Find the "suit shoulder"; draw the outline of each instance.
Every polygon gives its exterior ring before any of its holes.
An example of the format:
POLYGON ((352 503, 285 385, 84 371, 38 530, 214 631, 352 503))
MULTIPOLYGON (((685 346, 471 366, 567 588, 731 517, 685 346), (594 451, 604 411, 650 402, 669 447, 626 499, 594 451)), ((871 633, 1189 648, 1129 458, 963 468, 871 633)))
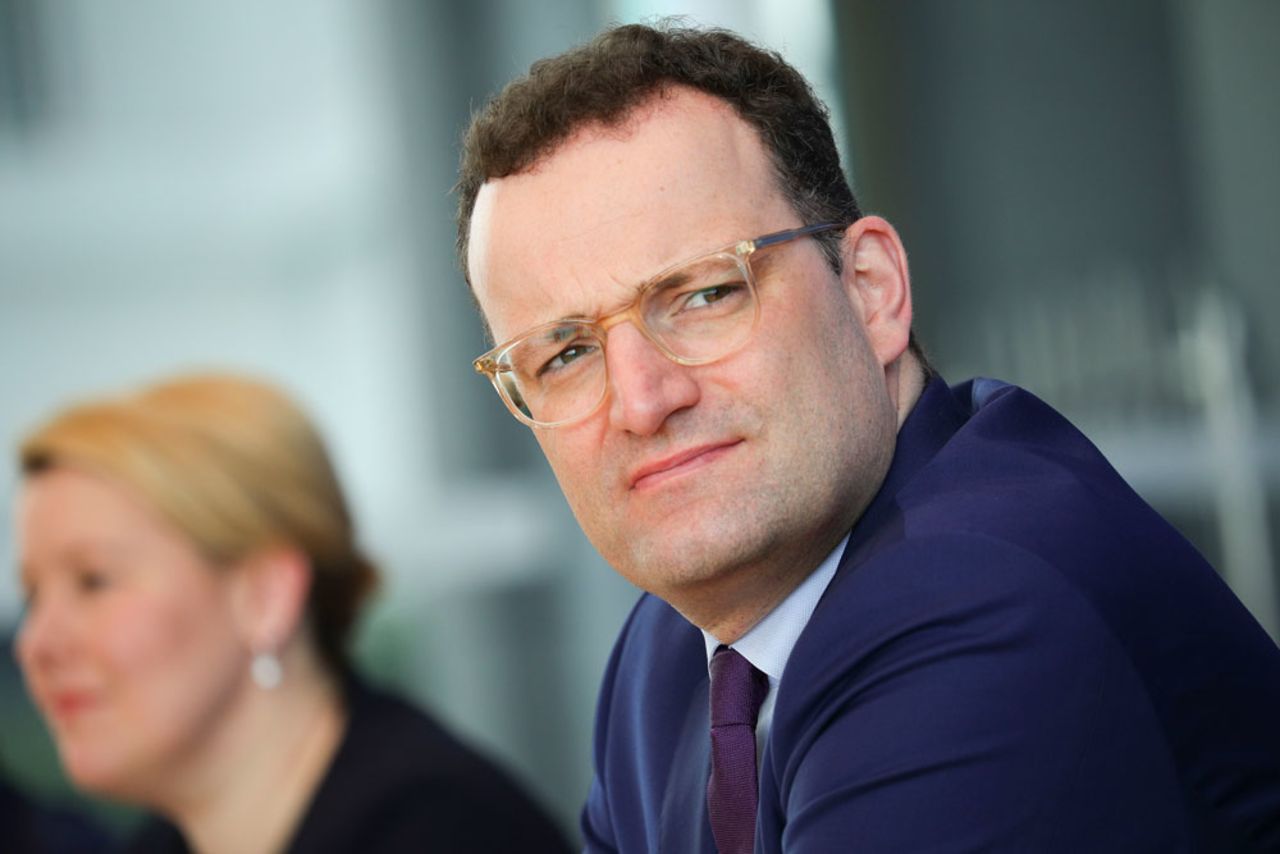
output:
POLYGON ((602 695, 608 692, 620 672, 626 672, 629 679, 638 675, 668 671, 673 660, 689 659, 694 651, 702 655, 702 634, 667 603, 649 593, 644 593, 639 598, 618 634, 607 665, 602 695))
POLYGON ((1007 840, 1022 839, 1026 850, 1038 850, 1034 828, 1097 822, 1107 799, 1097 795, 1100 779, 1144 785, 1141 819, 1168 814, 1181 799, 1172 760, 1150 699, 1123 646, 1084 598, 1039 557, 1006 542, 985 536, 946 534, 903 541, 832 584, 794 649, 782 678, 770 739, 766 791, 777 791, 789 827, 800 835, 807 824, 824 835, 853 832, 886 848, 923 846, 930 833, 903 819, 924 804, 938 810, 936 821, 974 850, 1012 850, 1007 840), (849 796, 836 810, 833 791, 849 796))
POLYGON ((1003 633, 1018 625, 1047 637, 1060 632, 1106 631, 1105 621, 1098 621, 1088 598, 1045 557, 1009 540, 974 531, 942 531, 899 539, 872 549, 865 555, 851 555, 831 583, 801 637, 797 650, 826 645, 879 647, 890 637, 907 636, 926 628, 971 632, 982 630, 1003 633))

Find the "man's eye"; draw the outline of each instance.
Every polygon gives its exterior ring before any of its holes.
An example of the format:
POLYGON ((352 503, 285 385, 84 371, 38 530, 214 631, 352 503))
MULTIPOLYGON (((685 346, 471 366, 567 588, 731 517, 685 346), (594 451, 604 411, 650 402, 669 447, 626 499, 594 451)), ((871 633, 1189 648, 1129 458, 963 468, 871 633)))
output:
POLYGON ((699 289, 688 294, 683 301, 682 310, 703 308, 721 301, 741 290, 742 285, 736 284, 721 284, 699 289))
POLYGON ((580 343, 566 347, 549 360, 539 369, 538 374, 540 376, 562 370, 574 362, 595 352, 598 347, 589 343, 580 343))

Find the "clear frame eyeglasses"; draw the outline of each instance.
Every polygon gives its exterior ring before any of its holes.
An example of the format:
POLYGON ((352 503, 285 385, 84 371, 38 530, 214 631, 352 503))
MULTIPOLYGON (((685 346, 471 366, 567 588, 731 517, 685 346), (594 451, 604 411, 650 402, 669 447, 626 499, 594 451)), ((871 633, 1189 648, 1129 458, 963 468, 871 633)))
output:
POLYGON ((473 368, 488 377, 513 416, 534 428, 558 427, 582 420, 593 413, 605 397, 608 385, 605 351, 608 329, 628 320, 671 361, 688 366, 707 364, 732 354, 749 340, 759 318, 759 303, 751 259, 755 252, 801 238, 848 227, 843 223, 825 223, 776 232, 742 241, 670 267, 642 285, 635 300, 628 307, 599 319, 571 318, 545 323, 528 330, 474 359, 473 368))

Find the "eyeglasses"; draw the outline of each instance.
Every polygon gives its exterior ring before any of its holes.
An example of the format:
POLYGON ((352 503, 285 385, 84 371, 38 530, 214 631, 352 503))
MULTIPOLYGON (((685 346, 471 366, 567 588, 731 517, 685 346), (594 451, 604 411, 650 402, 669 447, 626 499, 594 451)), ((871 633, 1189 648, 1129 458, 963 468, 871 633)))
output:
POLYGON ((590 416, 604 399, 608 385, 605 351, 608 329, 628 320, 669 359, 684 366, 704 365, 732 354, 748 341, 759 318, 759 303, 751 259, 758 251, 801 238, 846 228, 847 224, 825 223, 776 232, 740 242, 672 266, 642 285, 635 300, 628 307, 599 319, 569 318, 542 324, 524 332, 473 360, 473 368, 488 377, 510 411, 520 421, 534 428, 559 427, 590 416))

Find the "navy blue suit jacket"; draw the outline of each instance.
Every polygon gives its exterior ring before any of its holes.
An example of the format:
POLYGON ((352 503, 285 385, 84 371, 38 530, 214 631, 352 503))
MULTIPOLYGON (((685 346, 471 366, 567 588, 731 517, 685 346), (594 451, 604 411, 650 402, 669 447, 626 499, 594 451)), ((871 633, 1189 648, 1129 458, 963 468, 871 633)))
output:
MULTIPOLYGON (((887 480, 854 529, 835 576, 794 648, 781 681, 761 771, 757 852, 1011 851, 1015 852, 1280 851, 1280 651, 1197 552, 1128 487, 1090 443, 1051 408, 1019 388, 981 379, 951 389, 935 378, 903 425, 887 480)), ((613 651, 600 694, 594 748, 596 775, 581 819, 588 851, 714 852, 705 810, 708 751, 707 671, 703 638, 665 602, 645 595, 634 608, 613 651)))

